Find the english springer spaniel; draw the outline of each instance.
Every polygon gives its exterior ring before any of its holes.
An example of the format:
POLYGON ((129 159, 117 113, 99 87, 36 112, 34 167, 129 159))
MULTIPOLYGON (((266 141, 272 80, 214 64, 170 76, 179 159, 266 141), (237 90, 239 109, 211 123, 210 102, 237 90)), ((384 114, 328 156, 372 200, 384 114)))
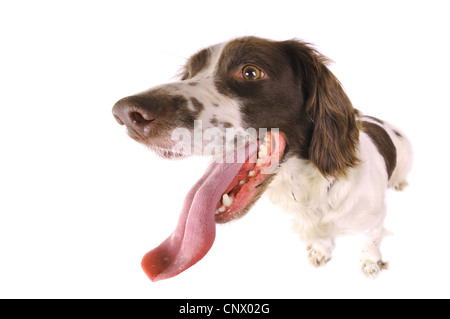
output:
POLYGON ((388 264, 382 260, 379 245, 384 233, 383 223, 386 214, 385 193, 388 187, 401 190, 407 185, 406 178, 412 163, 412 148, 406 136, 391 124, 373 117, 363 115, 353 107, 341 84, 327 67, 327 59, 307 43, 295 40, 277 42, 255 37, 244 37, 209 47, 193 55, 187 62, 177 82, 161 85, 144 92, 121 99, 113 106, 113 115, 120 125, 125 125, 129 136, 166 158, 180 158, 194 154, 212 155, 213 161, 204 174, 188 193, 175 231, 159 246, 147 253, 142 260, 142 267, 149 278, 154 281, 172 277, 192 266, 204 257, 214 242, 216 223, 225 223, 243 216, 264 192, 274 202, 293 215, 294 222, 302 240, 306 243, 309 261, 314 267, 322 266, 330 260, 336 235, 363 232, 366 238, 361 258, 362 270, 367 277, 376 277, 388 264))

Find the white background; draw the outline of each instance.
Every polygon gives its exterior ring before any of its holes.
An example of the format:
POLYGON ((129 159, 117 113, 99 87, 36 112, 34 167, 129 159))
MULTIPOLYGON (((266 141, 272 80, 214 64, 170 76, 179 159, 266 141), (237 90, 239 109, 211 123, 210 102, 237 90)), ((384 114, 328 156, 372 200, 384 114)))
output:
POLYGON ((0 1, 0 297, 51 298, 348 298, 370 298, 449 297, 450 232, 448 140, 450 126, 448 117, 450 60, 448 7, 445 1, 213 1, 79 1, 0 1), (298 38, 314 43, 321 52, 336 62, 331 68, 343 84, 355 107, 366 113, 394 123, 411 138, 415 152, 415 162, 408 189, 402 193, 388 192, 388 215, 386 226, 394 235, 385 238, 382 247, 384 258, 390 262, 390 269, 373 282, 360 273, 359 257, 363 239, 358 235, 339 238, 333 259, 324 269, 314 269, 307 263, 305 247, 291 230, 288 216, 264 197, 243 220, 218 227, 215 244, 207 256, 196 265, 175 278, 155 283, 150 282, 139 267, 142 256, 165 239, 175 227, 185 194, 206 167, 206 159, 196 158, 173 162, 160 159, 128 137, 111 115, 111 108, 118 99, 171 80, 186 58, 201 48, 243 35, 253 35, 279 40, 298 38))

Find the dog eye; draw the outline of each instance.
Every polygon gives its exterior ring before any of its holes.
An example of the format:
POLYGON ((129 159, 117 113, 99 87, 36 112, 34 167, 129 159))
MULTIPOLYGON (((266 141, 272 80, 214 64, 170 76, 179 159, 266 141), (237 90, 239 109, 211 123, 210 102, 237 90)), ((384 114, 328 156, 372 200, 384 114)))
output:
POLYGON ((244 67, 241 74, 243 79, 248 80, 258 80, 264 77, 264 72, 255 66, 251 65, 246 65, 248 66, 244 66, 244 67))

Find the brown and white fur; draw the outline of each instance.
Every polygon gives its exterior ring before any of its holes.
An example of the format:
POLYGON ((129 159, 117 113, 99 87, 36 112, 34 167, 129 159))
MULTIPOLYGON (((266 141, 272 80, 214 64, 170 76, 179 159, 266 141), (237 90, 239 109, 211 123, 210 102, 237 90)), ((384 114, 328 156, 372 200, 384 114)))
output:
POLYGON ((293 40, 279 42, 253 37, 244 37, 206 48, 191 57, 182 72, 180 81, 159 86, 142 93, 125 98, 117 103, 113 112, 119 123, 126 125, 130 136, 167 158, 182 156, 171 151, 175 143, 171 138, 171 131, 181 127, 193 131, 195 121, 202 121, 202 130, 215 128, 224 132, 229 128, 277 128, 286 138, 286 148, 279 169, 266 186, 265 192, 271 200, 293 215, 300 237, 307 245, 309 262, 315 266, 321 266, 331 259, 335 236, 362 231, 366 237, 361 259, 363 272, 369 277, 374 277, 388 265, 381 259, 380 244, 384 231, 383 225, 386 213, 385 193, 387 188, 402 190, 412 163, 412 148, 405 135, 389 123, 372 117, 364 116, 354 108, 339 82, 326 66, 327 59, 305 42, 293 40), (242 74, 244 67, 249 65, 254 67, 262 73, 253 79, 245 79, 242 74))

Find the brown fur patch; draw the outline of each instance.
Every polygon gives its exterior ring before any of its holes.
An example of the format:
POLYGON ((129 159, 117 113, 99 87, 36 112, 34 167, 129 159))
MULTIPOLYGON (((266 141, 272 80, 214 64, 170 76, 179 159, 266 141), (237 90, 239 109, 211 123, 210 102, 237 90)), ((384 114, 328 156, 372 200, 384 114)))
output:
POLYGON ((190 100, 196 111, 195 114, 196 112, 195 116, 198 116, 200 112, 204 110, 204 105, 197 99, 193 97, 191 97, 190 100))
POLYGON ((380 126, 371 122, 363 121, 362 123, 363 127, 363 131, 367 133, 370 138, 377 148, 378 152, 382 155, 385 161, 386 165, 386 169, 388 174, 388 178, 390 178, 396 166, 397 154, 396 148, 387 132, 380 126))
POLYGON ((340 177, 345 176, 349 168, 354 167, 359 163, 356 153, 356 146, 359 140, 359 113, 352 105, 339 82, 326 66, 327 59, 306 43, 294 40, 278 42, 252 37, 246 37, 228 43, 224 49, 220 59, 215 84, 219 92, 225 95, 239 98, 242 104, 243 119, 246 127, 261 128, 277 127, 286 136, 287 144, 285 154, 289 153, 302 158, 310 159, 324 176, 340 177), (245 65, 255 65, 267 75, 260 80, 246 81, 236 77, 245 65))
POLYGON ((396 130, 393 130, 393 131, 396 135, 397 137, 402 138, 403 137, 401 133, 396 130))
POLYGON ((182 80, 183 80, 194 77, 194 76, 209 65, 211 56, 211 52, 209 48, 208 49, 204 49, 200 51, 191 57, 187 63, 185 67, 185 69, 182 76, 182 80))
POLYGON ((210 123, 214 126, 218 126, 218 122, 219 123, 216 116, 215 115, 210 119, 210 123))

